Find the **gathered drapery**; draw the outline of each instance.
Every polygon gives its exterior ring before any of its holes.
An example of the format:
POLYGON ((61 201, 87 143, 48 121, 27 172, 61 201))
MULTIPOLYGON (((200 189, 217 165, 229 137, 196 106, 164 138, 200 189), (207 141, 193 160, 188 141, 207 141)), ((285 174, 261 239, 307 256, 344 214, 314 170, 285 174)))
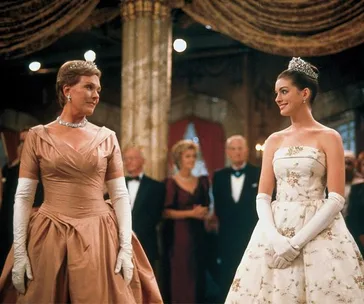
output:
POLYGON ((29 1, 5 1, 0 3, 0 55, 10 59, 21 57, 42 49, 48 46, 65 35, 71 32, 83 23, 89 17, 96 7, 100 0, 31 0, 29 1))
POLYGON ((205 25, 210 25, 213 30, 220 32, 253 48, 264 52, 284 56, 320 56, 337 53, 360 44, 364 42, 364 0, 319 0, 315 1, 309 0, 191 0, 187 1, 181 0, 173 0, 171 4, 175 7, 179 7, 197 21, 205 25))
POLYGON ((107 7, 105 8, 95 9, 87 19, 81 24, 77 28, 78 31, 86 31, 92 29, 90 28, 95 28, 107 23, 115 19, 121 15, 119 7, 107 7))
MULTIPOLYGON (((358 45, 364 42, 364 0, 262 0, 165 0, 172 7, 179 7, 194 19, 202 24, 211 26, 213 30, 220 32, 237 40, 248 46, 261 51, 282 56, 322 56, 340 52, 358 45)), ((4 1, 0 3, 0 56, 9 59, 18 58, 45 48, 60 38, 76 29, 86 30, 110 21, 120 15, 120 7, 115 7, 95 9, 101 0, 30 0, 26 1, 4 1)), ((155 1, 151 0, 147 3, 151 5, 155 1)), ((141 1, 135 0, 136 4, 141 1)))

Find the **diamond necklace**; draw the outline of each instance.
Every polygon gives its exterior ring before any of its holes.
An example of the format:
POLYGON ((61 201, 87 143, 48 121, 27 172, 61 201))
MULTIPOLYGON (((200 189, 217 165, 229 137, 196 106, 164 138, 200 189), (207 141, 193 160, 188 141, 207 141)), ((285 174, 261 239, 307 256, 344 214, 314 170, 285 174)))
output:
POLYGON ((85 127, 86 123, 87 124, 88 121, 85 117, 81 122, 77 123, 66 122, 62 120, 60 116, 57 117, 57 122, 61 125, 68 127, 75 128, 80 128, 85 127))

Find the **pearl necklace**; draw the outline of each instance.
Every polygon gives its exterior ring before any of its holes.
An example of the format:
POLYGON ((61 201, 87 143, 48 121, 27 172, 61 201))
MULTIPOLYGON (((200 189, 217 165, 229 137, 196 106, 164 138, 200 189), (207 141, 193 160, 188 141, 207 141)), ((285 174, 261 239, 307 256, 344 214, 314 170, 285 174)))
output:
POLYGON ((193 179, 193 178, 195 176, 191 175, 187 177, 182 176, 179 172, 178 175, 181 179, 185 181, 189 181, 193 179))
POLYGON ((57 122, 61 125, 68 127, 75 128, 80 128, 85 127, 86 123, 87 124, 88 121, 85 117, 81 122, 77 123, 66 122, 62 120, 60 116, 57 117, 57 122))

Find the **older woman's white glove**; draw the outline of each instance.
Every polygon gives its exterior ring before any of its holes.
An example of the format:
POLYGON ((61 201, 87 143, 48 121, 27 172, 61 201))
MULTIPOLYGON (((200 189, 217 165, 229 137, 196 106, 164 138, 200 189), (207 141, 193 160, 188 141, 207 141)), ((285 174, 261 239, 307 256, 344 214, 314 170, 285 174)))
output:
POLYGON ((14 286, 20 293, 25 294, 25 274, 29 281, 33 279, 31 267, 26 247, 27 245, 27 241, 28 225, 38 181, 27 178, 19 178, 15 197, 13 230, 14 234, 14 263, 12 271, 12 281, 14 286))
POLYGON ((131 282, 133 275, 133 270, 132 255, 133 257, 131 241, 132 235, 131 212, 130 201, 128 191, 126 186, 125 177, 119 177, 106 182, 111 201, 113 205, 117 219, 119 231, 119 237, 120 247, 119 252, 117 258, 115 269, 115 273, 119 273, 122 269, 122 274, 125 281, 127 285, 131 282))

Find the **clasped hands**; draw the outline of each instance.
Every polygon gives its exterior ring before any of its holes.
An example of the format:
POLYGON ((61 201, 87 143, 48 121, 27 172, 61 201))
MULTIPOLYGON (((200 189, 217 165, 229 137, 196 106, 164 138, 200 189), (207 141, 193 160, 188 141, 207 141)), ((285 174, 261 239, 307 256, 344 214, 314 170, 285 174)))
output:
POLYGON ((202 220, 204 220, 208 214, 209 212, 209 211, 208 207, 200 205, 194 205, 193 209, 191 209, 191 217, 195 219, 202 220))
POLYGON ((285 237, 276 231, 269 235, 269 248, 267 254, 266 252, 268 265, 270 268, 274 268, 283 269, 289 267, 292 263, 297 257, 300 253, 300 251, 294 248, 289 238, 285 237))

